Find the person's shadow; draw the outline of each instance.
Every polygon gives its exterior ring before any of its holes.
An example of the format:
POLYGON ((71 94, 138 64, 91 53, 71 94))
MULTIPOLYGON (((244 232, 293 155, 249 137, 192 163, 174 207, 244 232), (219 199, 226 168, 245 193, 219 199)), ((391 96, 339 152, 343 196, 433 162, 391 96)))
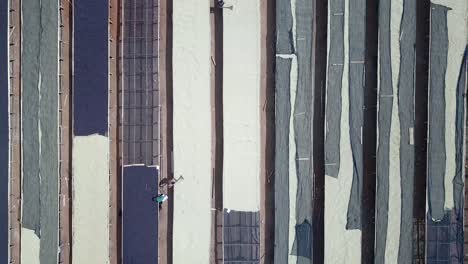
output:
POLYGON ((159 187, 163 187, 169 184, 170 180, 169 178, 165 178, 161 180, 159 184, 159 187))

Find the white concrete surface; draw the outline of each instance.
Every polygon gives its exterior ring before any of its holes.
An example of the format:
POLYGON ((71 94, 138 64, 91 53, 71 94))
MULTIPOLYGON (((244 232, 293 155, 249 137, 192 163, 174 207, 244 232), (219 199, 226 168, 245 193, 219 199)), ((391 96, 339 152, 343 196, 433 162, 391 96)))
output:
POLYGON ((39 264, 40 262, 40 240, 38 236, 34 233, 34 230, 29 229, 25 228, 21 228, 21 263, 24 264, 39 264))
POLYGON ((398 263, 398 258, 400 238, 401 214, 401 185, 400 162, 400 126, 398 102, 398 83, 400 64, 400 28, 403 11, 403 4, 402 0, 396 0, 391 2, 391 10, 390 33, 392 77, 393 93, 393 101, 390 136, 389 153, 389 201, 386 244, 385 255, 385 263, 389 264, 394 263, 398 263))
POLYGON ((173 5, 173 133, 174 149, 173 156, 175 177, 183 175, 184 181, 177 185, 174 196, 173 243, 173 264, 200 263, 210 263, 212 173, 211 154, 211 104, 210 69, 211 65, 210 52, 210 7, 209 0, 176 0, 173 5))
POLYGON ((352 264, 357 264, 361 263, 361 230, 346 230, 348 204, 350 196, 353 174, 353 165, 349 132, 349 86, 348 82, 349 66, 348 20, 349 0, 345 1, 344 38, 344 68, 342 82, 341 136, 340 141, 340 170, 337 178, 329 176, 325 176, 325 212, 324 216, 325 230, 324 238, 325 242, 325 264, 339 264, 343 263, 352 264))
POLYGON ((73 250, 72 259, 73 263, 102 263, 104 264, 109 262, 109 231, 108 226, 109 220, 108 216, 109 212, 109 138, 95 134, 88 136, 75 136, 73 139, 73 171, 72 184, 73 188, 72 229, 73 234, 72 249, 73 250))
POLYGON ((453 9, 448 11, 447 16, 448 37, 449 41, 447 64, 447 69, 445 79, 445 96, 446 104, 445 121, 446 167, 446 171, 444 184, 445 190, 445 209, 451 209, 454 207, 453 191, 453 186, 452 182, 455 175, 456 166, 455 161, 455 129, 456 107, 456 91, 459 71, 465 48, 468 41, 468 15, 467 11, 468 3, 466 0, 432 0, 432 3, 443 5, 453 9))
POLYGON ((223 107, 224 143, 223 186, 223 199, 224 207, 232 210, 247 211, 260 211, 260 156, 261 148, 260 133, 260 113, 262 105, 260 99, 260 0, 227 0, 225 6, 233 6, 232 10, 226 9, 223 14, 224 31, 223 54, 223 107))
POLYGON ((289 263, 293 264, 297 263, 297 255, 291 255, 293 245, 295 238, 295 228, 297 223, 296 216, 297 191, 298 187, 297 184, 296 153, 296 146, 294 134, 294 121, 293 114, 296 96, 297 86, 298 70, 297 59, 294 55, 291 62, 290 83, 290 99, 291 113, 289 131, 289 243, 288 247, 289 257, 289 263))

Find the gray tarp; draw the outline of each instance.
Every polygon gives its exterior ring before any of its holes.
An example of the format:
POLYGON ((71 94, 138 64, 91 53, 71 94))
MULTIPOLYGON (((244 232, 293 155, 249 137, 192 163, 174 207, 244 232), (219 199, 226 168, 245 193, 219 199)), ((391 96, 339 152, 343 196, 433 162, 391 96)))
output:
POLYGON ((415 152, 414 143, 410 142, 410 129, 414 129, 415 119, 414 121, 415 111, 414 101, 415 99, 415 82, 416 60, 415 52, 416 38, 416 1, 404 1, 402 19, 400 30, 401 34, 400 39, 400 65, 398 85, 398 97, 400 128, 400 164, 401 186, 401 199, 402 199, 399 253, 398 259, 399 263, 410 263, 413 257, 413 209, 414 183, 415 171, 414 167, 415 159, 415 152))
MULTIPOLYGON (((296 225, 300 225, 306 220, 313 225, 312 212, 313 183, 312 178, 313 174, 312 135, 312 124, 314 104, 312 73, 312 36, 314 11, 312 2, 307 0, 296 0, 296 51, 298 67, 298 71, 297 86, 293 117, 294 135, 296 150, 295 160, 296 165, 297 177, 296 210, 296 225)), ((311 259, 299 256, 296 263, 300 264, 311 263, 311 259)), ((298 248, 307 248, 312 253, 312 246, 310 242, 308 245, 297 245, 298 248)), ((312 231, 307 235, 312 236, 312 231)), ((309 238, 308 240, 300 240, 311 242, 309 238)))
POLYGON ((444 208, 445 196, 444 180, 445 176, 446 159, 445 144, 446 146, 445 135, 445 77, 447 65, 448 43, 447 14, 448 8, 444 6, 431 4, 431 23, 430 46, 430 71, 428 109, 429 109, 428 128, 428 152, 427 175, 427 187, 429 210, 430 217, 437 221, 442 220, 445 214, 444 208))
POLYGON ((293 35, 292 32, 293 20, 291 8, 291 2, 296 0, 276 0, 276 54, 290 54, 294 53, 293 35))
POLYGON ((349 4, 349 116, 350 136, 353 164, 353 178, 347 216, 347 229, 361 229, 361 214, 363 171, 363 165, 362 132, 364 108, 364 89, 365 85, 364 78, 365 69, 364 65, 365 53, 365 24, 366 0, 351 0, 349 4))
POLYGON ((291 59, 285 59, 276 57, 276 68, 275 115, 275 205, 275 239, 274 264, 282 264, 287 263, 288 258, 289 210, 289 131, 291 110, 290 99, 290 81, 291 59))
POLYGON ((58 0, 23 0, 22 5, 22 92, 22 106, 23 176, 23 199, 22 224, 24 228, 33 229, 40 238, 40 263, 53 263, 57 261, 58 247, 58 115, 58 13, 58 0))
POLYGON ((378 111, 378 131, 377 164, 376 221, 375 225, 376 229, 375 260, 376 263, 385 263, 385 253, 387 233, 389 198, 389 192, 390 134, 392 125, 391 121, 394 96, 392 84, 391 51, 390 43, 391 41, 390 21, 391 15, 391 0, 381 0, 379 4, 379 77, 380 83, 378 91, 378 100, 379 104, 378 111))
POLYGON ((324 151, 325 149, 325 173, 329 176, 337 177, 340 169, 340 139, 341 135, 342 89, 342 81, 344 58, 344 0, 330 0, 330 13, 329 20, 330 26, 329 39, 330 47, 328 57, 328 69, 326 101, 326 121, 324 151))

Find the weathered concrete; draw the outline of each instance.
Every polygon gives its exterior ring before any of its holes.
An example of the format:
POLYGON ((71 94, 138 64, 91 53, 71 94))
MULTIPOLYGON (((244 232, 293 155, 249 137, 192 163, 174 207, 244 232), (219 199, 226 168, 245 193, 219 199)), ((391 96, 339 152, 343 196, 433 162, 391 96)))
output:
POLYGON ((152 198, 158 194, 157 171, 156 167, 136 166, 131 166, 123 168, 123 189, 122 222, 123 236, 122 240, 123 250, 123 263, 158 263, 158 204, 152 201, 152 198))
MULTIPOLYGON (((58 121, 58 14, 58 2, 54 0, 47 0, 39 1, 27 0, 22 2, 22 116, 23 178, 23 195, 22 222, 23 228, 33 229, 40 240, 40 263, 53 263, 57 261, 58 239, 58 121)), ((22 249, 22 256, 26 256, 27 252, 22 249)))
POLYGON ((210 6, 208 0, 199 1, 179 0, 173 2, 173 135, 174 149, 173 153, 174 171, 175 176, 183 175, 184 181, 177 185, 174 191, 173 246, 173 264, 198 263, 209 263, 210 254, 211 206, 212 173, 211 166, 211 128, 210 77, 210 24, 209 19, 210 6))
POLYGON ((223 161, 223 208, 240 211, 260 211, 260 113, 261 109, 260 100, 260 0, 231 0, 225 2, 226 6, 234 6, 233 10, 223 14, 223 108, 223 142, 224 146, 223 161))
POLYGON ((109 255, 109 231, 108 227, 109 201, 109 141, 107 137, 96 134, 88 136, 75 136, 73 140, 73 180, 72 184, 73 188, 72 229, 73 234, 72 249, 72 261, 75 263, 107 263, 109 255))

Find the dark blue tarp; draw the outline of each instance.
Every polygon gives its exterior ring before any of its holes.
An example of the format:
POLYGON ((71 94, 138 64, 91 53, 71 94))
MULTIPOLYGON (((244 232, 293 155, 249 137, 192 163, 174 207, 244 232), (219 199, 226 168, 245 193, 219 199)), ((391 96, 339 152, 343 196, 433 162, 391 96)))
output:
POLYGON ((157 169, 153 167, 139 166, 132 166, 130 167, 124 167, 123 174, 123 263, 127 264, 148 263, 157 263, 158 249, 158 205, 152 201, 152 198, 158 194, 157 178, 157 169))
POLYGON ((75 1, 74 12, 74 68, 73 87, 74 135, 81 136, 89 135, 97 133, 103 135, 107 135, 108 119, 108 1, 84 0, 79 1, 75 1))
POLYGON ((8 81, 8 57, 7 49, 8 19, 8 1, 0 1, 0 72, 0 141, 0 263, 8 263, 8 201, 8 149, 8 100, 9 96, 8 81))

